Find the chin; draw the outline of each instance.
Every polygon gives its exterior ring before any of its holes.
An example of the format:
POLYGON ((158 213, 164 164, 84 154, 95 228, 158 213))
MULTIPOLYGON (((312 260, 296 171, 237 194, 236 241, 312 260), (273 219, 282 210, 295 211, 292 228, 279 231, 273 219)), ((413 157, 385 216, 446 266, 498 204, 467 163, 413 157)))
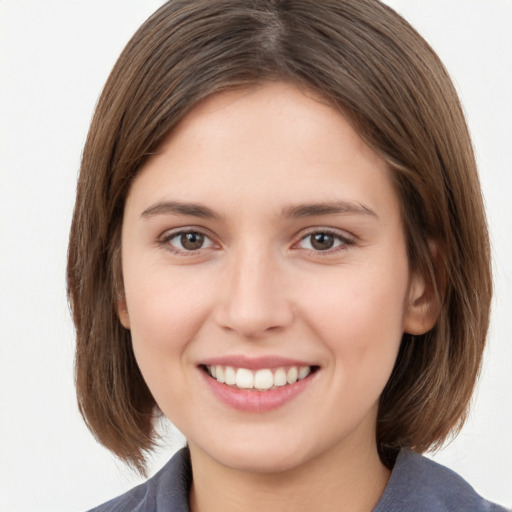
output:
MULTIPOLYGON (((291 470, 299 466, 308 458, 303 447, 299 446, 297 442, 288 444, 282 439, 264 440, 262 436, 250 439, 242 439, 238 440, 231 438, 228 442, 225 438, 221 443, 209 443, 205 450, 196 447, 199 451, 203 451, 211 460, 218 464, 236 471, 261 474, 280 473, 291 470), (257 443, 253 439, 258 439, 257 443)), ((191 446, 191 451, 195 450, 191 446)))
POLYGON ((219 463, 234 470, 243 472, 259 474, 268 474, 283 473, 299 467, 302 463, 296 452, 294 454, 286 453, 278 453, 274 450, 262 450, 257 448, 254 450, 243 450, 239 449, 231 451, 231 449, 229 454, 224 453, 220 455, 219 463))

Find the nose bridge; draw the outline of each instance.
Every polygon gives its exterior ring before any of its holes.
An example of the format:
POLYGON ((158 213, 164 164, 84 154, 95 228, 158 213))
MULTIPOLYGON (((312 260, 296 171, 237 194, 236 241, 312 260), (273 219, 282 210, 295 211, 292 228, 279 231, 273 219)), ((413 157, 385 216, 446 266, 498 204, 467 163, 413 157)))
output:
POLYGON ((275 331, 283 328, 291 322, 293 315, 291 305, 287 296, 286 289, 283 285, 283 270, 276 254, 269 248, 253 242, 244 245, 233 251, 227 266, 221 302, 218 313, 218 320, 221 326, 230 330, 236 331, 245 337, 258 337, 270 331, 275 331))

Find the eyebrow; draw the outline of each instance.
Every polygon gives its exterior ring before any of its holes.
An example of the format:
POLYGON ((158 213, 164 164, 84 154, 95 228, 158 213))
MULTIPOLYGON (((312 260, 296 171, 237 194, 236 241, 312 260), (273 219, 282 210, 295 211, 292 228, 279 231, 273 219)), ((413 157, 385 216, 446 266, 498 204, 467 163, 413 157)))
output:
POLYGON ((371 209, 364 205, 358 202, 348 201, 337 201, 333 202, 304 204, 293 205, 284 209, 282 215, 285 218, 300 218, 318 216, 333 214, 348 214, 367 215, 372 216, 378 219, 378 215, 371 209))
POLYGON ((208 219, 219 219, 220 217, 211 209, 202 205, 194 203, 187 203, 176 201, 161 201, 147 208, 142 212, 141 217, 148 218, 158 215, 181 215, 190 216, 208 219))
MULTIPOLYGON (((353 214, 373 216, 377 219, 379 218, 375 212, 366 206, 358 202, 346 201, 337 201, 333 202, 316 203, 292 205, 282 210, 281 218, 302 218, 334 214, 353 214)), ((222 217, 216 213, 212 209, 197 203, 188 203, 177 201, 161 201, 147 208, 142 212, 141 217, 146 218, 150 218, 159 215, 179 215, 190 216, 207 219, 219 220, 222 217)))

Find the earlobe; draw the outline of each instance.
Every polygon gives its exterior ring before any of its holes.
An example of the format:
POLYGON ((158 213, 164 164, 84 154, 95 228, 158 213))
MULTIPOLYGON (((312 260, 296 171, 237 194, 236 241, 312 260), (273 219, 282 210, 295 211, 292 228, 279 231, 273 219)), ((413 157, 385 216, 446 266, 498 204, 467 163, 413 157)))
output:
POLYGON ((130 321, 127 307, 126 300, 123 293, 123 297, 119 298, 117 302, 117 311, 119 319, 121 323, 125 329, 130 329, 130 321))
POLYGON ((114 288, 116 296, 116 306, 118 318, 125 329, 130 329, 130 323, 124 286, 121 265, 121 244, 117 243, 114 251, 113 260, 114 288))
POLYGON ((442 252, 437 242, 433 240, 428 240, 428 248, 431 257, 432 273, 431 279, 427 279, 423 274, 417 271, 412 274, 409 289, 408 303, 406 307, 404 321, 404 332, 414 335, 423 335, 435 326, 441 312, 442 303, 446 292, 446 274, 442 259, 442 252))
POLYGON ((439 298, 435 292, 432 285, 427 283, 423 276, 416 274, 411 279, 409 290, 409 295, 404 318, 404 332, 414 335, 420 335, 424 334, 434 327, 440 313, 440 309, 439 298))

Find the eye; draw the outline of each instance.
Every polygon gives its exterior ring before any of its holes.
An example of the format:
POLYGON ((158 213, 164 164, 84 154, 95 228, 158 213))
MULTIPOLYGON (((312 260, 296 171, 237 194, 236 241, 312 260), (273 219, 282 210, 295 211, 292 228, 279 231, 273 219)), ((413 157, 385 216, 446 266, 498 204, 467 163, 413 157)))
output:
POLYGON ((353 241, 339 234, 328 231, 318 231, 313 233, 310 233, 301 239, 298 245, 300 248, 310 250, 324 252, 330 251, 338 249, 343 249, 350 245, 353 245, 353 241))
POLYGON ((172 233, 165 237, 163 241, 166 245, 170 246, 173 251, 178 253, 181 252, 192 252, 211 247, 213 244, 212 240, 207 236, 200 232, 191 230, 189 231, 183 231, 172 233))

